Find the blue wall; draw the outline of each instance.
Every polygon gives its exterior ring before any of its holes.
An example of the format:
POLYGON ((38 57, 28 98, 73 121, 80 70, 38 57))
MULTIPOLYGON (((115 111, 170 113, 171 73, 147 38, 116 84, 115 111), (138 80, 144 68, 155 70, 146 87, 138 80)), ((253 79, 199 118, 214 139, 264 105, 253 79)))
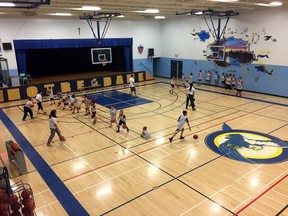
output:
POLYGON ((170 61, 172 60, 183 61, 183 71, 187 80, 190 73, 193 72, 193 81, 196 82, 197 80, 197 72, 201 69, 203 73, 203 82, 205 82, 206 71, 208 70, 212 71, 211 85, 214 85, 214 70, 218 71, 219 79, 222 73, 229 74, 235 74, 237 79, 240 75, 243 79, 244 85, 244 90, 252 91, 256 92, 282 96, 288 97, 288 87, 287 83, 288 79, 288 66, 266 65, 263 72, 256 68, 260 65, 256 64, 243 64, 239 67, 232 66, 230 67, 220 67, 216 65, 212 61, 200 60, 196 60, 173 58, 160 58, 154 61, 154 76, 157 76, 170 78, 170 72, 171 68, 170 61), (273 70, 272 76, 264 71, 270 72, 273 70))
POLYGON ((143 59, 134 59, 133 62, 133 71, 145 71, 152 75, 153 75, 153 58, 147 58, 143 59))

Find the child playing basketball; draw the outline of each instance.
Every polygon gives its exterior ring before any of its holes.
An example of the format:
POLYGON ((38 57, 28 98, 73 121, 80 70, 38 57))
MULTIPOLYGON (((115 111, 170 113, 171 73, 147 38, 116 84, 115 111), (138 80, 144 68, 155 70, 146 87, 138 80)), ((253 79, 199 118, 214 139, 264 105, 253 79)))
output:
POLYGON ((37 95, 36 96, 36 100, 38 108, 38 110, 37 114, 41 113, 40 112, 40 109, 42 111, 45 116, 46 113, 43 109, 42 102, 43 98, 42 95, 42 91, 39 91, 37 95))
POLYGON ((122 127, 127 129, 127 132, 129 132, 129 128, 127 126, 126 121, 126 117, 123 110, 121 108, 119 115, 118 120, 119 118, 119 122, 117 126, 118 128, 119 129, 115 132, 120 132, 120 126, 122 125, 124 126, 122 127))
POLYGON ((182 73, 182 75, 181 79, 183 87, 186 88, 186 79, 184 73, 182 73))
POLYGON ((117 119, 116 121, 117 112, 115 106, 116 105, 111 105, 110 114, 111 119, 110 122, 110 127, 112 127, 112 123, 116 123, 117 126, 117 119))
POLYGON ((142 137, 145 139, 149 139, 150 138, 150 134, 147 130, 147 128, 145 125, 142 130, 141 138, 142 137))
POLYGON ((184 127, 185 121, 189 127, 190 132, 191 130, 191 129, 187 116, 187 111, 184 110, 182 114, 179 116, 178 121, 178 125, 176 130, 172 137, 169 138, 170 143, 172 143, 173 139, 177 133, 181 131, 180 140, 185 139, 185 137, 183 137, 184 127))
POLYGON ((91 100, 93 99, 90 99, 91 110, 92 116, 91 114, 91 118, 93 118, 93 123, 92 121, 93 126, 97 121, 96 114, 96 103, 91 100))
POLYGON ((50 106, 52 106, 54 104, 55 106, 55 102, 53 90, 51 86, 49 87, 48 88, 48 89, 46 93, 48 94, 46 95, 49 95, 50 102, 50 106))
POLYGON ((173 76, 170 82, 171 88, 172 89, 168 91, 170 92, 168 93, 173 94, 175 85, 175 77, 173 76))
POLYGON ((76 110, 78 114, 80 109, 80 108, 78 100, 76 96, 74 95, 76 94, 72 94, 72 97, 71 108, 73 103, 74 104, 73 107, 72 115, 73 114, 75 113, 76 110))
MULTIPOLYGON (((85 107, 86 114, 84 115, 86 116, 90 114, 90 102, 86 95, 84 95, 83 98, 82 103, 80 104, 84 103, 85 107)), ((79 106, 81 107, 81 105, 79 106)))
POLYGON ((24 106, 24 115, 22 119, 24 121, 25 121, 28 114, 29 113, 31 119, 34 119, 33 114, 33 112, 31 108, 33 107, 33 103, 32 98, 31 99, 30 97, 24 106))

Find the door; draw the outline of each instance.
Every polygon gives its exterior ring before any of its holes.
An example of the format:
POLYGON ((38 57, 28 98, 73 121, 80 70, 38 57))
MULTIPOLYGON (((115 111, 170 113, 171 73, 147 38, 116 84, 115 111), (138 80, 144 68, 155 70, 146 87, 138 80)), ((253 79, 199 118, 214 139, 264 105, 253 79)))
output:
POLYGON ((181 61, 171 60, 171 69, 170 78, 174 77, 173 76, 177 79, 180 79, 182 75, 183 69, 183 61, 181 61))

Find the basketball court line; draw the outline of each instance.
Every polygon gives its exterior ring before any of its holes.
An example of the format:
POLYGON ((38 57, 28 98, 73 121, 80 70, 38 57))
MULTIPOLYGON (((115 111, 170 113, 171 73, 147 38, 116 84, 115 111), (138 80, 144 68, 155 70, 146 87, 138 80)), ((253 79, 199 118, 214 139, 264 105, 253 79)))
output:
POLYGON ((288 205, 287 205, 282 209, 280 209, 282 210, 275 215, 276 216, 280 216, 288 207, 288 205))
POLYGON ((287 178, 288 174, 285 175, 280 179, 273 184, 269 187, 256 197, 247 204, 237 211, 236 214, 239 214, 240 213, 248 207, 249 207, 256 201, 264 195, 269 191, 272 189, 286 178, 287 178))
POLYGON ((80 215, 82 216, 89 215, 88 213, 65 185, 51 168, 35 149, 33 147, 30 143, 14 124, 6 114, 0 108, 0 118, 5 126, 9 131, 16 141, 21 147, 29 159, 36 169, 58 200, 68 214, 72 216, 76 216, 80 215))
MULTIPOLYGON (((179 215, 179 216, 183 216, 184 215, 193 209, 197 207, 203 203, 210 200, 206 199, 205 199, 203 200, 192 207, 179 215)), ((218 191, 214 193, 210 196, 211 198, 221 192, 229 186, 227 186, 218 191)), ((230 213, 231 215, 231 212, 230 213)))
POLYGON ((262 215, 260 216, 264 215, 262 216, 268 216, 268 215, 260 211, 260 210, 253 207, 249 207, 260 213, 262 215))
MULTIPOLYGON (((122 158, 120 159, 107 164, 107 167, 109 164, 113 164, 123 160, 131 157, 134 156, 138 155, 156 148, 160 147, 164 145, 171 144, 168 141, 164 143, 141 151, 136 153, 134 152, 131 153, 135 154, 137 154, 136 155, 132 155, 125 157, 127 158, 122 158)), ((196 133, 201 131, 205 131, 206 130, 220 125, 224 123, 217 123, 217 124, 200 130, 195 132, 196 133)), ((78 176, 84 175, 95 170, 96 169, 102 168, 104 166, 101 166, 85 172, 74 177, 80 177, 78 176)), ((250 113, 248 114, 250 114, 257 111, 268 108, 269 107, 274 105, 270 105, 270 106, 262 108, 261 108, 250 113)), ((240 116, 234 118, 227 121, 226 122, 235 120, 246 115, 247 114, 240 116)), ((126 147, 121 144, 117 144, 113 145, 114 146, 120 145, 124 150, 126 147)), ((105 135, 97 131, 97 132, 101 134, 107 138, 110 139, 105 135)), ((135 147, 133 146, 129 148, 129 150, 135 147)), ((192 132, 190 135, 186 135, 188 136, 193 135, 192 132)), ((115 142, 114 140, 111 141, 115 142)), ((73 178, 72 176, 70 179, 73 178)), ((109 148, 108 146, 107 148, 109 148)), ((100 151, 99 149, 98 151, 100 151)), ((70 158, 69 160, 71 160, 70 158)))

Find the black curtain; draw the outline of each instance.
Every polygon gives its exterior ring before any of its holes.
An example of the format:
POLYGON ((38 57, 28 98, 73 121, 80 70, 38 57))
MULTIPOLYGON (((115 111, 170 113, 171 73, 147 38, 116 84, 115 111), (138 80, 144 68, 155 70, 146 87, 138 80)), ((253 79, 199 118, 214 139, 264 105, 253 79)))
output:
POLYGON ((61 75, 85 72, 110 71, 115 72, 126 71, 126 63, 124 51, 124 46, 117 46, 115 47, 111 47, 112 55, 112 63, 107 63, 106 66, 96 64, 92 64, 91 55, 91 47, 79 48, 69 48, 47 49, 26 49, 26 61, 27 69, 26 73, 31 75, 33 77, 41 77, 46 76, 61 75))

